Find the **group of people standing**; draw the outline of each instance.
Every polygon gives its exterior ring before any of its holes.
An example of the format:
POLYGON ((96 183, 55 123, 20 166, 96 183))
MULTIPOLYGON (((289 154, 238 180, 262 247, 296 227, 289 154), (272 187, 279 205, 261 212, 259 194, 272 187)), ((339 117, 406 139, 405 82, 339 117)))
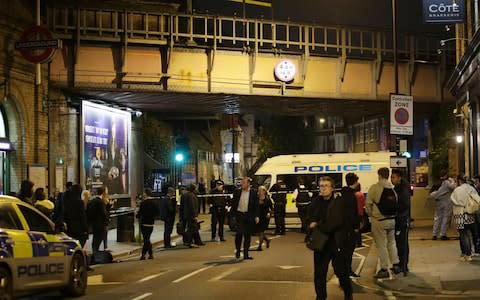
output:
POLYGON ((469 179, 462 174, 458 175, 455 179, 448 176, 448 174, 445 170, 440 173, 440 182, 432 187, 430 195, 435 201, 435 213, 432 240, 449 240, 447 233, 452 217, 455 227, 459 234, 460 248, 461 252, 460 261, 472 261, 472 256, 480 256, 480 211, 474 212, 468 212, 466 208, 470 200, 480 204, 480 176, 474 176, 473 179, 469 179))
POLYGON ((104 250, 108 250, 107 237, 109 220, 110 220, 109 212, 114 202, 108 195, 108 188, 104 186, 98 188, 94 197, 92 197, 90 191, 85 189, 79 184, 74 184, 71 182, 67 182, 65 191, 60 193, 55 193, 48 200, 43 188, 38 188, 33 192, 34 183, 28 180, 24 180, 21 184, 20 191, 16 196, 21 200, 34 206, 52 220, 58 230, 63 231, 72 237, 78 240, 83 248, 89 237, 89 232, 93 233, 92 244, 92 251, 94 256, 99 250, 101 244, 103 241, 104 250))
MULTIPOLYGON (((353 292, 351 278, 357 276, 351 269, 352 258, 354 250, 358 243, 360 232, 360 221, 362 216, 359 212, 364 199, 361 199, 358 177, 355 173, 348 173, 345 178, 347 185, 342 188, 341 193, 336 193, 334 180, 327 176, 320 178, 318 195, 313 193, 306 217, 309 231, 318 229, 327 236, 327 240, 322 249, 314 251, 314 282, 317 299, 327 299, 326 283, 328 267, 331 261, 336 276, 344 293, 344 299, 353 299, 353 292)), ((410 217, 410 196, 408 184, 402 177, 402 172, 394 169, 389 182, 389 168, 379 168, 378 173, 378 182, 370 187, 365 204, 365 209, 370 219, 372 231, 380 261, 381 268, 374 278, 382 278, 389 277, 388 267, 390 262, 392 266, 391 270, 397 274, 403 272, 406 277, 408 273, 408 232, 410 217), (393 195, 392 201, 395 212, 385 215, 382 202, 386 195, 393 195)))

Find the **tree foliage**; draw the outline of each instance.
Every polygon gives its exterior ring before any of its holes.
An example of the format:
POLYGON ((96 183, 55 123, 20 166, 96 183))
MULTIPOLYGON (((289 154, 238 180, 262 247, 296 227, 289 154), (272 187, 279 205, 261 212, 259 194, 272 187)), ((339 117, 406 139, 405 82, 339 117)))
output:
POLYGON ((449 103, 443 103, 440 107, 438 111, 431 120, 431 126, 432 148, 429 154, 429 156, 432 162, 432 174, 434 178, 438 178, 441 170, 448 170, 448 152, 449 146, 455 134, 455 117, 453 113, 455 106, 454 101, 449 103))
POLYGON ((155 159, 159 161, 169 161, 172 155, 173 142, 172 138, 172 134, 170 126, 154 118, 145 116, 143 120, 143 129, 144 151, 155 159))
POLYGON ((294 117, 273 117, 264 124, 263 123, 258 133, 258 155, 261 156, 266 155, 266 157, 283 154, 288 154, 311 153, 313 148, 313 141, 310 128, 306 127, 302 118, 294 117))

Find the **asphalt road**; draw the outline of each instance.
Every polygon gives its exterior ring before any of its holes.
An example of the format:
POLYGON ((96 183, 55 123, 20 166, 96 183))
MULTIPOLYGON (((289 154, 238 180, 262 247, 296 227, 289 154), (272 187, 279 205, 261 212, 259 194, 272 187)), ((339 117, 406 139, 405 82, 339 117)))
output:
MULTIPOLYGON (((207 245, 191 249, 179 246, 170 250, 155 249, 154 260, 139 261, 139 257, 128 257, 117 263, 94 266, 94 271, 89 272, 89 282, 87 295, 77 299, 116 299, 136 300, 147 299, 227 299, 231 300, 258 299, 316 299, 313 284, 313 254, 303 243, 303 235, 295 231, 290 231, 284 236, 272 236, 271 248, 260 251, 254 251, 257 247, 257 237, 252 237, 251 255, 254 260, 236 260, 234 256, 234 234, 227 231, 226 242, 209 242, 210 232, 203 233, 202 237, 207 245)), ((355 285, 355 299, 386 299, 377 291, 372 291, 355 285)), ((338 282, 330 270, 328 290, 329 299, 343 299, 343 294, 338 286, 338 282)), ((368 248, 358 250, 354 258, 353 269, 359 268, 363 261, 363 255, 367 255, 368 248)), ((55 291, 50 293, 23 298, 39 300, 54 299, 62 299, 55 291)), ((366 244, 371 243, 367 239, 366 244)))

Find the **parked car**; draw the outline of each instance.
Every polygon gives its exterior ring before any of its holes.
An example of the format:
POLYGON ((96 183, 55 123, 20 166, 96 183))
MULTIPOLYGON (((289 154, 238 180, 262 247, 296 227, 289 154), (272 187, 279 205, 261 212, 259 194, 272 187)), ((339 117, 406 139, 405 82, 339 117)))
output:
POLYGON ((85 294, 87 285, 87 269, 86 256, 78 241, 61 232, 55 231, 55 226, 46 216, 30 205, 14 197, 6 196, 0 196, 0 299, 11 299, 15 296, 34 293, 40 290, 51 289, 58 289, 66 296, 81 296, 85 294))

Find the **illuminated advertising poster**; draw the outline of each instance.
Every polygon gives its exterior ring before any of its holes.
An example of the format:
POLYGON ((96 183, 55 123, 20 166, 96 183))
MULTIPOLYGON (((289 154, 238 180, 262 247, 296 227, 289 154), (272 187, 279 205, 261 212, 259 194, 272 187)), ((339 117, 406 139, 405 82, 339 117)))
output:
POLYGON ((131 123, 131 117, 130 113, 85 101, 83 101, 82 105, 83 135, 83 162, 85 183, 88 188, 93 190, 103 185, 107 186, 110 195, 129 195, 129 146, 131 123))

